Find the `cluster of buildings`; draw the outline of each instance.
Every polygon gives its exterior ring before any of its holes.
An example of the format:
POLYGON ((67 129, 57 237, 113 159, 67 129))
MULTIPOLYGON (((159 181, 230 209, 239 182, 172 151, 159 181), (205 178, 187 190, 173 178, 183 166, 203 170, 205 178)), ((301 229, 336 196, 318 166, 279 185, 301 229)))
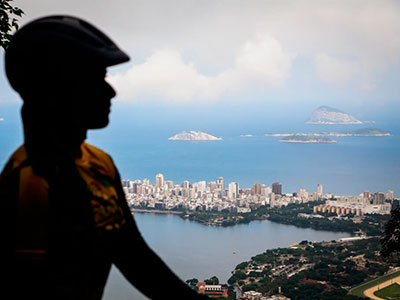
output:
MULTIPOLYGON (((228 298, 229 294, 227 285, 209 285, 204 282, 198 282, 196 285, 199 294, 206 295, 211 298, 219 298, 223 297, 228 298)), ((288 298, 283 295, 273 295, 268 297, 263 295, 259 292, 253 291, 247 291, 243 293, 241 297, 238 298, 238 300, 291 300, 288 298)))
POLYGON ((262 295, 262 293, 254 291, 246 291, 248 292, 244 292, 242 297, 238 299, 243 300, 290 300, 290 298, 288 298, 283 295, 274 295, 267 297, 262 295))
POLYGON ((360 216, 366 214, 390 214, 394 197, 393 191, 389 190, 386 194, 379 192, 372 194, 370 192, 366 191, 362 193, 358 196, 337 196, 335 200, 326 200, 325 205, 314 206, 314 214, 323 213, 333 213, 339 215, 353 215, 360 216))
POLYGON ((204 282, 198 282, 196 285, 198 289, 198 293, 201 294, 206 295, 209 297, 214 298, 218 298, 223 297, 228 298, 228 287, 225 285, 209 285, 204 282))
POLYGON ((201 211, 217 211, 228 210, 229 212, 246 213, 265 205, 272 207, 278 207, 285 206, 291 203, 301 203, 320 200, 327 200, 325 205, 315 208, 315 213, 328 211, 343 214, 390 213, 390 205, 384 200, 394 198, 393 191, 389 191, 386 195, 382 193, 377 193, 370 195, 367 191, 358 197, 348 196, 335 198, 338 200, 328 200, 333 198, 333 194, 323 194, 323 188, 321 184, 317 185, 316 191, 309 193, 304 189, 300 189, 299 193, 282 194, 282 184, 278 182, 272 183, 271 187, 258 183, 254 184, 251 188, 240 188, 239 183, 235 182, 225 183, 224 177, 218 177, 216 181, 207 182, 203 181, 191 183, 187 180, 180 184, 176 184, 170 180, 165 180, 163 173, 155 176, 155 184, 151 184, 149 179, 139 180, 122 180, 122 185, 128 201, 131 206, 144 208, 178 210, 201 211))
POLYGON ((299 203, 318 200, 322 198, 322 185, 318 185, 316 192, 309 194, 306 190, 301 189, 299 194, 295 193, 288 195, 282 193, 282 184, 275 182, 270 188, 264 184, 256 183, 250 188, 240 188, 239 183, 233 182, 226 184, 223 177, 218 177, 216 181, 207 182, 203 181, 192 183, 185 181, 181 184, 174 184, 174 182, 169 180, 165 180, 163 174, 157 174, 155 180, 155 184, 151 184, 148 179, 131 181, 132 180, 122 180, 122 185, 128 201, 131 206, 137 207, 159 209, 184 209, 192 211, 218 211, 227 210, 231 212, 245 213, 258 208, 264 205, 269 205, 272 207, 286 205, 290 203, 299 203))

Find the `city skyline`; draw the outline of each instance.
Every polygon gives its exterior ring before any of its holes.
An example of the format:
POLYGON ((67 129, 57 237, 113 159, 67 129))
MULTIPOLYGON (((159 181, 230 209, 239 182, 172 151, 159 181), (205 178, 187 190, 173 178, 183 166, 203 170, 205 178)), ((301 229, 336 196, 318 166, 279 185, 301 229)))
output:
MULTIPOLYGON (((185 188, 193 187, 193 184, 198 186, 199 184, 205 188, 215 187, 216 188, 225 190, 225 179, 221 176, 217 177, 217 181, 209 181, 207 185, 207 180, 197 181, 192 183, 188 180, 184 180, 181 184, 173 184, 173 180, 168 180, 164 181, 164 174, 158 173, 155 177, 155 187, 161 187, 157 182, 166 182, 171 189, 174 186, 178 185, 185 188)), ((250 187, 242 187, 242 189, 247 190, 253 190, 255 194, 261 194, 261 188, 270 188, 271 192, 274 192, 273 186, 276 184, 278 193, 274 194, 281 194, 290 195, 297 194, 297 191, 294 191, 286 193, 282 193, 282 188, 283 184, 279 182, 273 182, 270 187, 262 183, 255 183, 250 187)), ((362 196, 365 198, 370 198, 377 194, 381 197, 381 195, 387 199, 393 200, 396 199, 393 190, 387 190, 385 194, 381 191, 376 191, 373 193, 367 190, 361 192, 358 196, 362 196)), ((122 179, 122 183, 127 182, 133 182, 138 181, 142 182, 147 185, 151 185, 150 179, 144 178, 143 180, 137 179, 134 180, 130 179, 122 179)), ((323 195, 323 185, 317 182, 315 191, 313 192, 317 195, 323 195)), ((300 187, 299 191, 299 195, 303 196, 308 193, 306 189, 300 187)), ((232 188, 234 185, 238 192, 240 189, 240 183, 233 181, 228 184, 233 183, 232 188)), ((339 195, 332 192, 328 192, 327 194, 334 195, 339 195)), ((228 190, 229 192, 229 185, 228 190)))
MULTIPOLYGON (((299 213, 298 218, 324 218, 319 214, 334 213, 340 217, 348 215, 358 217, 368 214, 390 214, 394 200, 393 190, 389 190, 386 194, 379 192, 371 193, 365 191, 356 196, 349 195, 341 196, 328 193, 322 194, 323 188, 322 184, 316 184, 316 191, 311 192, 301 189, 299 194, 295 192, 288 194, 282 193, 282 183, 274 182, 271 187, 264 184, 255 183, 251 188, 240 188, 238 182, 230 182, 227 189, 216 183, 224 181, 224 177, 218 177, 216 181, 200 181, 191 183, 187 180, 180 184, 175 184, 169 180, 164 180, 164 174, 158 173, 155 178, 157 183, 151 184, 149 179, 139 180, 122 180, 123 188, 129 205, 135 209, 149 209, 173 211, 196 211, 242 213, 251 213, 262 207, 279 208, 292 204, 299 204, 318 201, 323 201, 313 207, 313 214, 299 213)), ((214 226, 222 224, 218 218, 213 221, 214 226)))

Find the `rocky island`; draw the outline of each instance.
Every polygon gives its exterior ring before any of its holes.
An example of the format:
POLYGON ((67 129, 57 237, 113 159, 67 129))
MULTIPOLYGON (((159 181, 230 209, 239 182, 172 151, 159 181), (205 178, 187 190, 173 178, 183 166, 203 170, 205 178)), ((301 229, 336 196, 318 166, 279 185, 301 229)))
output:
POLYGON ((222 140, 222 138, 214 136, 210 134, 204 132, 191 130, 192 131, 183 131, 169 138, 169 140, 173 140, 190 141, 209 141, 222 140))
POLYGON ((308 124, 321 124, 325 125, 330 124, 361 124, 364 123, 354 117, 344 112, 334 108, 326 106, 321 106, 312 112, 310 118, 305 122, 308 124))
POLYGON ((293 143, 337 143, 337 141, 329 139, 330 138, 315 137, 305 136, 293 135, 291 136, 287 136, 280 140, 280 142, 293 143))

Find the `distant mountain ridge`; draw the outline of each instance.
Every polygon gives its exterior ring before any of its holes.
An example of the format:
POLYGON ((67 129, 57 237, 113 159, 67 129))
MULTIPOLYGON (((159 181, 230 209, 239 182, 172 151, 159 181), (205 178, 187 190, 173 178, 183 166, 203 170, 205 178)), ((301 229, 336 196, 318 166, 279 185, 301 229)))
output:
POLYGON ((310 118, 305 122, 308 124, 364 124, 362 122, 351 115, 338 109, 327 106, 321 106, 312 112, 310 118))

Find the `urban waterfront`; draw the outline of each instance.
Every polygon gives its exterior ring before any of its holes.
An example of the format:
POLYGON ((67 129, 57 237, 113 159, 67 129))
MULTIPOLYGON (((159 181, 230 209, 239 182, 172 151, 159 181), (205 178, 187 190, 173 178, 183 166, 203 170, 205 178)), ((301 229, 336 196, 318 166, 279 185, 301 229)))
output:
MULTIPOLYGON (((347 233, 331 232, 300 228, 293 226, 274 223, 267 221, 254 221, 248 224, 242 224, 229 227, 219 227, 207 226, 187 220, 182 219, 178 216, 174 215, 143 213, 135 213, 135 218, 142 235, 149 244, 182 280, 195 278, 202 280, 215 275, 223 282, 227 281, 237 264, 250 259, 253 256, 268 249, 283 247, 306 240, 313 241, 336 240, 350 235, 347 233)), ((129 285, 119 272, 114 268, 110 274, 103 300, 146 299, 129 285)), ((156 276, 148 280, 157 280, 156 276)))
MULTIPOLYGON (((149 209, 194 212, 199 212, 251 213, 267 205, 271 208, 286 206, 290 204, 295 204, 322 201, 326 204, 314 208, 314 213, 325 212, 328 208, 330 213, 336 213, 339 217, 352 215, 357 217, 366 214, 389 214, 394 200, 394 191, 389 189, 386 193, 378 192, 372 193, 365 191, 358 196, 338 196, 331 193, 323 193, 323 185, 318 183, 316 192, 308 192, 304 189, 300 189, 299 193, 282 194, 282 183, 274 182, 271 187, 256 182, 252 188, 240 188, 238 182, 230 182, 227 190, 224 177, 218 177, 216 181, 207 182, 203 180, 191 184, 187 179, 181 184, 175 184, 170 180, 165 180, 163 174, 159 173, 155 178, 155 184, 151 184, 149 179, 137 180, 121 180, 128 204, 134 209, 149 209)), ((240 216, 234 220, 227 220, 226 216, 205 224, 212 225, 226 226, 238 223, 244 216, 240 216)), ((302 217, 322 217, 319 215, 303 214, 302 217)))

